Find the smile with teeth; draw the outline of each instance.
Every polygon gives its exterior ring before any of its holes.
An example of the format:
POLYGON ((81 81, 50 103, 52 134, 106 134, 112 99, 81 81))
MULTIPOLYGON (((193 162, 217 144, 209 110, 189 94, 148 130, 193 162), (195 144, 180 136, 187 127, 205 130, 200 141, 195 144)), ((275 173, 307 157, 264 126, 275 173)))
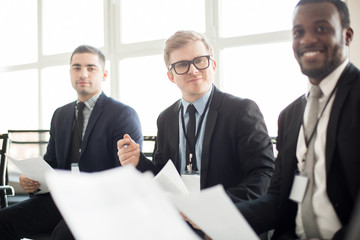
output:
POLYGON ((320 50, 316 50, 314 51, 309 51, 302 53, 303 56, 308 57, 312 57, 321 53, 321 51, 320 50))

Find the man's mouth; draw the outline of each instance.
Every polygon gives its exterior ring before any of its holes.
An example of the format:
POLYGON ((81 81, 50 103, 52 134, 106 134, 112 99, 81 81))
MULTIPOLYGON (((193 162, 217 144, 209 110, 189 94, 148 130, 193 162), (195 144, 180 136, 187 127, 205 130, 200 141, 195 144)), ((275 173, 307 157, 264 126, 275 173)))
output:
POLYGON ((300 52, 300 56, 306 57, 309 58, 314 57, 323 53, 323 50, 305 50, 300 52))

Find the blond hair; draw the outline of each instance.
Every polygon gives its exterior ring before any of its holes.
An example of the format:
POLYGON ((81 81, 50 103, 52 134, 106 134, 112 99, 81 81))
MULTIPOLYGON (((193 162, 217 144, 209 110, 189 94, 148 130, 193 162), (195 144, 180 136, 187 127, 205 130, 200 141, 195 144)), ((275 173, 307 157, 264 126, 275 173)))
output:
POLYGON ((165 44, 164 53, 164 60, 167 68, 169 69, 170 65, 170 55, 173 51, 178 49, 184 47, 188 46, 197 41, 201 41, 203 43, 207 50, 209 55, 213 56, 213 50, 207 38, 203 34, 193 31, 189 30, 187 31, 183 30, 175 32, 171 37, 170 37, 166 40, 165 44))

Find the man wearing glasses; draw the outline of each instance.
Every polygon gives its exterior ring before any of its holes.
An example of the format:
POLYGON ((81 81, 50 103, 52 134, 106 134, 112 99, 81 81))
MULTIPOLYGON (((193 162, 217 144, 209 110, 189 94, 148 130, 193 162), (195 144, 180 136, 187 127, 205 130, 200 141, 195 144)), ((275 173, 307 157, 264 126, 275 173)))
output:
POLYGON ((118 141, 118 155, 122 165, 131 164, 141 171, 151 170, 155 175, 159 172, 170 158, 181 175, 199 175, 199 190, 213 186, 217 184, 222 184, 231 198, 235 201, 255 199, 266 192, 272 175, 274 166, 272 144, 265 125, 263 117, 256 103, 251 100, 239 98, 223 92, 213 85, 216 66, 216 62, 213 57, 213 50, 204 35, 191 31, 178 31, 167 40, 164 52, 165 63, 168 69, 167 75, 171 82, 177 85, 181 91, 182 98, 163 111, 158 118, 157 146, 154 153, 153 161, 148 160, 140 151, 139 146, 126 134, 123 139, 118 141), (193 139, 187 129, 191 119, 188 108, 193 108, 195 115, 195 136, 193 139))

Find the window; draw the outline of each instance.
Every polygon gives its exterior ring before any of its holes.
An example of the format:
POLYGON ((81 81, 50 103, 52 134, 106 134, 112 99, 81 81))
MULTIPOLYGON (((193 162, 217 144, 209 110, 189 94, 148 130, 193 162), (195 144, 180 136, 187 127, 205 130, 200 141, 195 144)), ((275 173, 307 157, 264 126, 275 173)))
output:
POLYGON ((29 70, 26 70, 2 73, 0 75, 0 86, 1 92, 0 96, 1 108, 0 131, 3 133, 10 129, 24 129, 33 128, 38 126, 38 118, 39 114, 38 103, 38 80, 37 71, 33 69, 29 70))
POLYGON ((230 48, 223 50, 222 54, 223 74, 223 81, 224 91, 246 98, 250 98, 256 102, 264 116, 270 136, 277 136, 277 117, 280 112, 297 97, 303 94, 306 90, 306 82, 301 74, 297 63, 292 54, 290 41, 281 43, 276 43, 230 48))
POLYGON ((120 100, 134 108, 138 113, 141 123, 144 135, 156 135, 156 120, 161 111, 168 107, 174 102, 181 97, 181 94, 177 88, 177 86, 170 81, 167 76, 167 70, 161 55, 156 55, 154 56, 149 56, 133 58, 128 58, 120 62, 119 70, 120 76, 120 83, 119 92, 120 100))
POLYGON ((0 66, 15 65, 37 62, 38 43, 37 32, 38 27, 37 22, 37 0, 6 0, 1 2, 0 13, 0 28, 2 33, 0 40, 0 50, 1 54, 0 61, 0 66))
POLYGON ((264 33, 287 30, 291 29, 292 11, 299 0, 277 0, 273 1, 259 0, 244 1, 234 0, 221 0, 220 15, 221 33, 221 37, 230 37, 264 33))
POLYGON ((42 10, 43 43, 42 46, 44 55, 48 55, 67 52, 72 52, 78 45, 85 44, 91 45, 100 48, 104 46, 104 5, 103 1, 95 0, 62 0, 61 3, 52 1, 42 1, 43 5, 42 10))
POLYGON ((179 89, 168 80, 162 55, 165 39, 178 30, 189 29, 205 33, 213 45, 217 62, 217 71, 215 83, 222 90, 238 96, 253 99, 259 106, 264 115, 270 134, 276 136, 278 115, 283 108, 298 96, 305 92, 306 84, 293 57, 291 47, 291 20, 292 12, 297 0, 278 0, 274 1, 262 0, 245 1, 233 0, 219 0, 215 1, 197 0, 170 1, 166 0, 149 1, 145 0, 65 0, 61 2, 38 0, 5 0, 0 9, 0 26, 6 37, 0 39, 0 50, 3 54, 0 60, 0 78, 1 100, 9 102, 6 108, 11 114, 0 120, 1 132, 11 128, 20 129, 49 128, 52 115, 55 109, 77 98, 71 86, 68 69, 70 55, 74 48, 81 44, 88 44, 100 48, 106 56, 107 60, 106 66, 110 73, 104 87, 106 94, 131 106, 137 111, 141 121, 144 135, 157 135, 156 120, 160 112, 181 97, 179 89), (22 108, 20 114, 13 109, 22 108))
POLYGON ((128 43, 141 42, 153 40, 165 39, 178 30, 183 30, 192 29, 201 32, 205 32, 205 0, 183 0, 179 1, 159 0, 155 1, 141 0, 121 0, 120 15, 120 25, 121 43, 128 43))

